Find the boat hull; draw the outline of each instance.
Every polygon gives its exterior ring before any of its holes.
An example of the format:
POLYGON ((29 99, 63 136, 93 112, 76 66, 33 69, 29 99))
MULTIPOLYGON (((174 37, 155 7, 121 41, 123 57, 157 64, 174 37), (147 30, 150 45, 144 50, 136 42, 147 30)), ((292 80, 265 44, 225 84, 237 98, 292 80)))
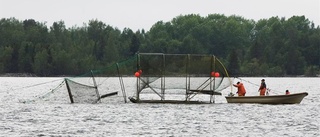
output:
POLYGON ((287 95, 279 95, 261 96, 246 96, 240 97, 236 96, 230 97, 232 96, 227 96, 226 99, 228 103, 251 103, 268 104, 298 104, 302 101, 304 97, 308 95, 308 93, 306 92, 301 92, 303 93, 298 93, 287 95))

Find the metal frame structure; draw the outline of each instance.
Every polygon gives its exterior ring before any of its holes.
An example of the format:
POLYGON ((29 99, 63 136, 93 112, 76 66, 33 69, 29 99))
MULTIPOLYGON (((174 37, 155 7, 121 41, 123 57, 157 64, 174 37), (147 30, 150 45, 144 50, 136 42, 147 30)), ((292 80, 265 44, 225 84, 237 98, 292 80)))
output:
MULTIPOLYGON (((143 67, 145 64, 141 61, 141 57, 146 56, 160 56, 162 57, 161 61, 157 62, 160 67, 156 68, 159 69, 159 73, 155 74, 147 73, 147 76, 138 76, 136 83, 136 96, 129 98, 131 102, 138 103, 214 103, 215 101, 214 95, 221 95, 221 93, 215 91, 216 77, 209 74, 216 71, 216 57, 213 55, 209 55, 187 54, 174 54, 152 53, 137 53, 137 70, 144 69, 143 67), (185 78, 185 100, 172 100, 166 99, 167 92, 166 89, 166 81, 168 77, 175 77, 175 75, 168 74, 168 69, 166 65, 167 61, 166 59, 171 56, 181 56, 185 57, 185 70, 183 74, 176 77, 185 78), (209 61, 204 63, 210 64, 206 66, 208 71, 206 74, 193 74, 190 68, 196 66, 192 66, 191 58, 196 56, 197 57, 206 57, 206 58, 210 57, 209 61), (141 93, 146 87, 150 89, 156 95, 161 98, 158 100, 149 100, 141 99, 141 93), (159 77, 160 81, 160 91, 158 91, 148 83, 145 79, 149 77, 159 77), (192 79, 196 77, 204 77, 207 79, 199 85, 195 89, 191 89, 192 79), (193 98, 200 94, 208 94, 210 97, 209 101, 203 101, 193 100, 193 98)), ((223 65, 219 62, 223 67, 225 72, 226 71, 223 65)))

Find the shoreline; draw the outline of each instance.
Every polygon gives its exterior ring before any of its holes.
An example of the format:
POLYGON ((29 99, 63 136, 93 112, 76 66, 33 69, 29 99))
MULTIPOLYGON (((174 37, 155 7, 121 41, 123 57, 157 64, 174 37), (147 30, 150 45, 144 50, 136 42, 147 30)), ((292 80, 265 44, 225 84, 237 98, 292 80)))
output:
POLYGON ((29 73, 3 73, 5 74, 0 74, 0 77, 39 77, 37 75, 29 73))
MULTIPOLYGON (((36 74, 28 73, 2 73, 4 74, 0 74, 0 77, 73 77, 71 76, 65 75, 49 76, 37 76, 36 74)), ((282 77, 320 77, 320 74, 319 74, 315 76, 296 75, 291 75, 279 76, 282 77)), ((268 76, 234 76, 235 78, 238 77, 270 77, 268 76)), ((124 77, 126 77, 125 75, 124 77)))

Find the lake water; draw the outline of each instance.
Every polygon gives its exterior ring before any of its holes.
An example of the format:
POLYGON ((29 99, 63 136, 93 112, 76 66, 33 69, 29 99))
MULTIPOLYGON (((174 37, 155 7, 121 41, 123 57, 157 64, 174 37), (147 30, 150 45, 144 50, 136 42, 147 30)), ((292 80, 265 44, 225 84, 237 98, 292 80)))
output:
MULTIPOLYGON (((290 89, 291 93, 306 92, 310 94, 302 100, 301 104, 285 105, 240 104, 228 104, 224 97, 228 94, 231 89, 229 88, 222 91, 223 96, 216 96, 214 104, 200 104, 195 105, 177 104, 135 104, 130 102, 125 103, 121 94, 112 97, 104 98, 99 104, 70 104, 68 98, 67 91, 53 91, 63 80, 63 78, 45 78, 23 77, 1 77, 0 80, 0 136, 100 136, 181 136, 240 137, 246 136, 251 137, 267 136, 270 137, 284 136, 299 137, 320 137, 320 118, 319 114, 320 110, 320 78, 275 78, 265 77, 267 85, 271 90, 270 94, 284 94, 286 89, 290 89)), ((262 78, 252 78, 244 77, 240 79, 235 79, 234 83, 241 81, 244 83, 247 90, 247 95, 258 95, 258 86, 262 78)), ((129 96, 133 95, 135 78, 125 78, 126 87, 127 95, 129 96)), ((113 79, 109 79, 108 85, 103 88, 115 91, 120 91, 119 82, 117 78, 113 79)))

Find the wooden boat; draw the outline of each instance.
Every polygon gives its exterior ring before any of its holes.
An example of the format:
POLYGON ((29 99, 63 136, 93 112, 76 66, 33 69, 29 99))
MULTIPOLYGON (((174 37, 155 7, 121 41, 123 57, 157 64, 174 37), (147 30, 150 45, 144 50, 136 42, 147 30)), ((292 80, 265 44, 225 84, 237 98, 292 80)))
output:
POLYGON ((237 96, 227 96, 225 97, 228 103, 251 103, 268 104, 298 104, 302 101, 304 97, 308 95, 308 93, 306 92, 301 92, 303 93, 298 93, 286 95, 278 95, 260 96, 245 96, 241 97, 237 96))

